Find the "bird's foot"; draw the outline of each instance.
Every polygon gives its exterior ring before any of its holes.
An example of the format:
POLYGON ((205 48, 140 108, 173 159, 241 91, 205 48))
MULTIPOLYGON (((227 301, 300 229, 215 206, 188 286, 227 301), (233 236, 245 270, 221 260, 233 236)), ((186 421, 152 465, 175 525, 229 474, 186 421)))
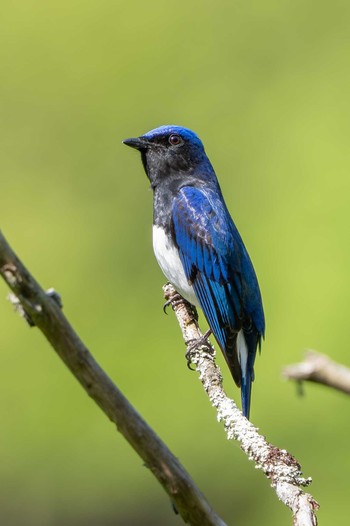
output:
POLYGON ((176 293, 172 298, 166 301, 163 306, 163 311, 166 315, 167 313, 167 307, 170 305, 175 306, 186 301, 179 293, 176 293))
POLYGON ((195 370, 192 366, 191 368, 192 360, 192 353, 196 350, 201 346, 205 345, 209 348, 210 343, 209 345, 208 339, 212 332, 211 329, 208 329, 205 334, 200 337, 200 338, 186 342, 188 346, 185 355, 187 362, 187 367, 191 370, 195 370))
POLYGON ((163 311, 166 315, 167 313, 167 309, 171 304, 173 308, 177 306, 178 305, 183 304, 185 305, 192 310, 193 317, 197 320, 198 320, 198 315, 195 307, 184 298, 178 293, 176 293, 172 298, 166 301, 163 306, 163 311))

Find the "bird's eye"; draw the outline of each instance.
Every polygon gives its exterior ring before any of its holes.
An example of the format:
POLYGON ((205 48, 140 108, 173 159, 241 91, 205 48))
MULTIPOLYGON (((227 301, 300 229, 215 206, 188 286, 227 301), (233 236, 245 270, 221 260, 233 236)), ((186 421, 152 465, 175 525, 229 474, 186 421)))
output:
POLYGON ((170 134, 169 140, 168 138, 170 144, 173 146, 175 146, 180 144, 184 141, 183 140, 180 135, 176 134, 172 134, 171 136, 170 134))

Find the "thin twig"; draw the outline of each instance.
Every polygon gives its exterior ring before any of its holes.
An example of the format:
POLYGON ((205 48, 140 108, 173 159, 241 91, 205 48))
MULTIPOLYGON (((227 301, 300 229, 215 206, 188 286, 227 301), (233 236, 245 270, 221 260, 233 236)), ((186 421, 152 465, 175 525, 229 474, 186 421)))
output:
POLYGON ((282 373, 285 378, 298 381, 309 381, 328 386, 350 395, 350 369, 345 366, 332 361, 328 356, 309 349, 306 353, 304 361, 285 367, 282 373))
POLYGON ((311 482, 311 478, 302 477, 301 467, 295 458, 285 450, 276 447, 270 444, 242 414, 233 401, 227 397, 223 389, 221 373, 214 360, 214 350, 209 342, 204 342, 191 306, 186 302, 178 302, 175 289, 168 283, 163 289, 165 299, 171 302, 181 329, 184 340, 191 355, 191 360, 199 374, 200 379, 212 405, 216 408, 218 420, 223 422, 228 439, 236 439, 249 459, 254 461, 257 468, 262 470, 271 483, 279 499, 292 510, 294 523, 295 526, 317 526, 317 520, 315 512, 320 507, 310 494, 304 492, 300 487, 307 487, 311 482), (193 343, 196 339, 201 343, 193 349, 193 343))
POLYGON ((44 334, 54 349, 89 395, 98 405, 111 421, 115 423, 119 431, 135 450, 166 491, 185 522, 195 526, 225 526, 224 522, 212 509, 189 475, 167 447, 141 417, 98 364, 78 336, 61 311, 57 295, 45 292, 35 280, 14 253, 0 231, 0 273, 19 301, 25 313, 25 317, 30 325, 36 325, 44 334))

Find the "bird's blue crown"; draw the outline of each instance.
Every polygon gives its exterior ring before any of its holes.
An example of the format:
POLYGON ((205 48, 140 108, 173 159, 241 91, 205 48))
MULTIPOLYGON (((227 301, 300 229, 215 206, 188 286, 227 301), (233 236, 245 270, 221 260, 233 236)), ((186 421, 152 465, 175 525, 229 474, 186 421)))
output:
POLYGON ((174 133, 179 135, 185 140, 195 145, 199 146, 203 148, 203 145, 196 133, 189 129, 181 126, 175 125, 164 125, 151 130, 142 136, 149 139, 155 139, 155 138, 174 133))

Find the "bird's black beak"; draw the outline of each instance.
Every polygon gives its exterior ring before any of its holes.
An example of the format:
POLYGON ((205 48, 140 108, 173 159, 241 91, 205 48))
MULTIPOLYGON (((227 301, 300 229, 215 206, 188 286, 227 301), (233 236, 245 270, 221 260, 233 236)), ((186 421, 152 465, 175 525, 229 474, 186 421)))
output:
POLYGON ((139 138, 130 138, 123 140, 123 143, 128 146, 139 150, 143 150, 148 148, 150 144, 148 140, 142 137, 137 137, 139 138))

